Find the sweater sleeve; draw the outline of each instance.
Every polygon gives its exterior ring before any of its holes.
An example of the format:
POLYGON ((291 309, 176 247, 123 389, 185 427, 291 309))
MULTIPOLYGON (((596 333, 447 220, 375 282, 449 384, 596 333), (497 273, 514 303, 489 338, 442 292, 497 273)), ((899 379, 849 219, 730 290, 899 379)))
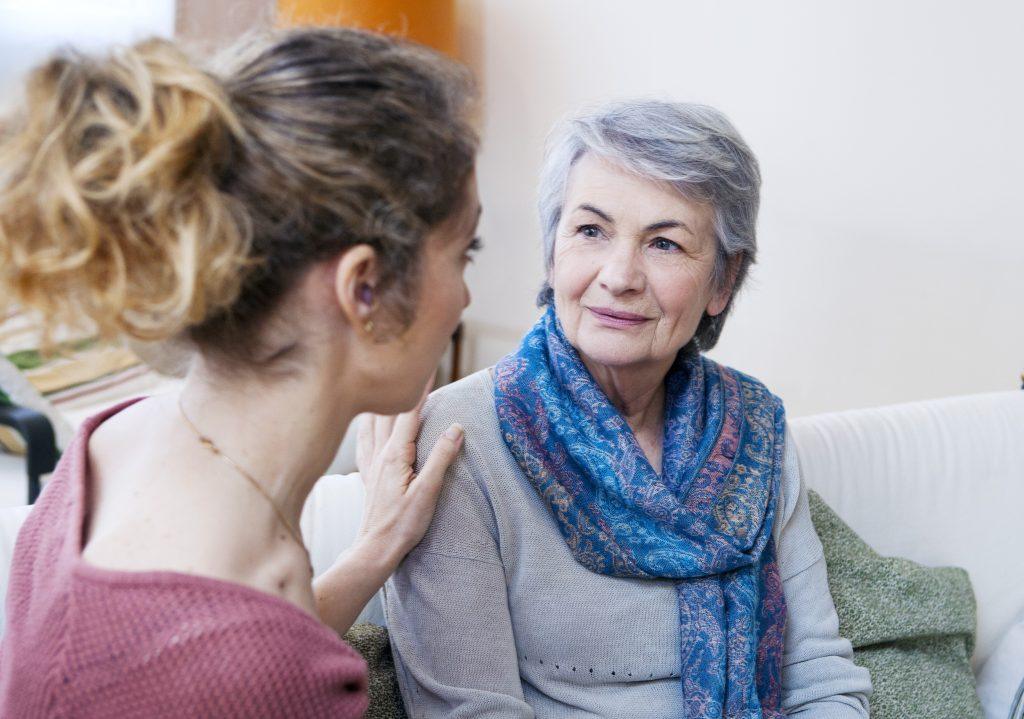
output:
POLYGON ((807 719, 867 718, 871 681, 867 669, 854 665, 852 646, 848 640, 839 636, 839 621, 829 589, 822 546, 810 517, 808 502, 793 441, 787 433, 783 480, 781 528, 778 544, 779 567, 787 606, 787 622, 782 672, 783 708, 787 715, 807 719))
POLYGON ((507 597, 506 577, 500 556, 493 510, 474 473, 487 471, 487 463, 474 456, 474 427, 480 425, 473 418, 453 417, 451 412, 442 411, 435 405, 433 413, 429 405, 419 442, 421 463, 446 425, 455 418, 467 429, 463 452, 449 471, 431 527, 422 541, 407 557, 385 587, 385 609, 402 697, 411 719, 430 717, 473 718, 533 718, 533 711, 524 699, 507 597))

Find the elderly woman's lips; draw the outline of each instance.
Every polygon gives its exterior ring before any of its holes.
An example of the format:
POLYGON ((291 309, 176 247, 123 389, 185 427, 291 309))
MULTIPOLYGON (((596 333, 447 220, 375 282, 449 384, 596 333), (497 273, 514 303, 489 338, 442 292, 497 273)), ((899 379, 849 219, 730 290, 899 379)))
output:
POLYGON ((636 326, 648 321, 649 318, 632 313, 613 310, 606 308, 599 308, 587 307, 588 311, 595 317, 599 323, 605 326, 619 328, 636 326))

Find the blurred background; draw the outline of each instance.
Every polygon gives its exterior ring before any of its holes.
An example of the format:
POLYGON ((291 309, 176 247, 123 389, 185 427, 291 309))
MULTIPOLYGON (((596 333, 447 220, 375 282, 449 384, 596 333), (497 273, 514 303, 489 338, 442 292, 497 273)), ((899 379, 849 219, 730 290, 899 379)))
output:
POLYGON ((728 113, 761 160, 764 178, 759 260, 712 357, 758 376, 786 400, 791 416, 1018 387, 1024 367, 1024 238, 1020 221, 1024 192, 1024 4, 1007 0, 965 2, 910 0, 723 2, 688 0, 415 0, 401 1, 309 0, 0 0, 0 111, 17 105, 23 71, 62 43, 94 49, 151 35, 181 38, 204 56, 251 30, 298 23, 348 24, 412 37, 459 58, 473 69, 482 91, 480 178, 485 248, 468 274, 474 300, 465 317, 457 374, 488 366, 513 349, 537 315, 534 299, 543 272, 533 193, 546 135, 554 121, 583 105, 620 97, 654 97, 710 103, 728 113))
MULTIPOLYGON (((588 105, 612 99, 649 97, 714 104, 732 119, 760 159, 764 180, 759 232, 760 255, 712 357, 759 377, 786 402, 804 477, 879 554, 968 568, 978 603, 975 667, 989 717, 1002 718, 1020 677, 1006 658, 1020 657, 1024 577, 1021 467, 1024 463, 1022 380, 1024 350, 1024 3, 1019 0, 265 0, 0 0, 0 115, 19 106, 24 72, 62 44, 95 51, 154 35, 179 39, 203 59, 247 33, 296 24, 339 24, 396 34, 433 46, 467 64, 479 81, 481 150, 478 167, 485 247, 467 273, 473 299, 440 374, 446 381, 488 366, 515 348, 538 315, 534 300, 542 279, 540 236, 534 200, 545 137, 555 121, 588 105), (934 398, 941 401, 862 412, 830 413, 934 398)), ((80 421, 110 404, 173 386, 174 353, 68 336, 60 356, 44 356, 25 317, 0 315, 0 508, 30 502, 80 421), (24 410, 44 420, 19 434, 3 419, 24 410)), ((362 484, 343 480, 322 525, 314 554, 330 564, 357 530, 362 484)), ((340 474, 355 469, 351 431, 329 470, 340 474)), ((0 550, 12 545, 17 525, 0 523, 0 550)), ((885 650, 921 656, 887 640, 885 650)), ((878 681, 875 702, 893 685, 878 681)), ((0 594, 7 579, 0 561, 0 594)))

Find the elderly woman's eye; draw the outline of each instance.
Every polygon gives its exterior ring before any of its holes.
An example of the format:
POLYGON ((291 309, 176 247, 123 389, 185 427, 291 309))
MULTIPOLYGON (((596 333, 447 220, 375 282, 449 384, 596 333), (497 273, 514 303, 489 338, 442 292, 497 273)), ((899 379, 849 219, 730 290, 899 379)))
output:
POLYGON ((596 225, 588 224, 578 226, 577 233, 589 238, 598 238, 601 234, 601 229, 596 225))
POLYGON ((658 250, 667 251, 675 251, 682 250, 682 247, 678 244, 664 238, 656 238, 651 244, 652 247, 658 250))

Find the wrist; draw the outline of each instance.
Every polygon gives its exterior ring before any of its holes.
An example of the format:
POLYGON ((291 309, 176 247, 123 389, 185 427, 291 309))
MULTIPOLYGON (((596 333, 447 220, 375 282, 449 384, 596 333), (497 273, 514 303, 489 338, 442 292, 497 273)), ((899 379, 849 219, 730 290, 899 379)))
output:
POLYGON ((396 567, 401 558, 394 559, 390 553, 370 542, 360 539, 337 558, 330 568, 316 579, 313 584, 314 599, 318 615, 322 621, 343 636, 357 619, 359 614, 377 591, 382 587, 396 567))
POLYGON ((381 583, 392 574, 402 560, 404 555, 398 551, 390 544, 366 536, 357 538, 355 544, 339 558, 352 569, 381 578, 381 583))

